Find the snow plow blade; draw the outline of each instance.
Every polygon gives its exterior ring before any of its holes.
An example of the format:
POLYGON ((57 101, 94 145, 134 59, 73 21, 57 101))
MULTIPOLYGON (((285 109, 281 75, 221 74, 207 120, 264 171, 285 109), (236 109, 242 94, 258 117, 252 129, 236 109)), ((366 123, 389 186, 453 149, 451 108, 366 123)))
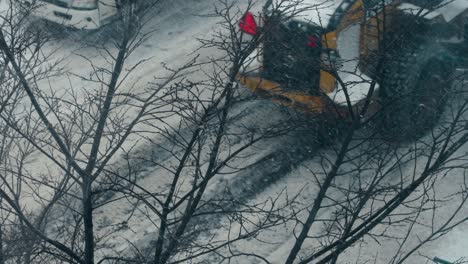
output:
POLYGON ((250 90, 255 94, 273 101, 282 105, 300 110, 319 114, 326 112, 327 104, 326 98, 319 96, 314 96, 299 92, 285 92, 278 83, 268 80, 258 76, 251 76, 238 74, 237 81, 250 90))

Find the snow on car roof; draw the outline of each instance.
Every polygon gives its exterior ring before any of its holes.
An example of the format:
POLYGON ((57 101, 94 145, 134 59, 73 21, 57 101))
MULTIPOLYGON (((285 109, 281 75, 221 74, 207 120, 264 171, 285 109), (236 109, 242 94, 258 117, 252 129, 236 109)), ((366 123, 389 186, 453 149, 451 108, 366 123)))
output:
POLYGON ((399 5, 398 8, 406 13, 413 15, 415 15, 415 16, 419 14, 425 18, 430 20, 431 19, 435 18, 441 15, 438 11, 431 11, 427 9, 422 8, 413 4, 407 3, 403 3, 399 5))
POLYGON ((314 23, 323 27, 327 27, 333 14, 338 7, 344 0, 274 0, 273 3, 273 8, 284 12, 288 14, 294 14, 300 12, 295 18, 301 20, 314 23))
POLYGON ((441 14, 442 14, 445 20, 449 22, 460 14, 468 9, 468 0, 445 0, 441 5, 443 6, 436 11, 441 14))
POLYGON ((422 7, 407 3, 402 3, 398 8, 408 13, 415 15, 419 13, 424 14, 424 17, 428 19, 432 19, 441 15, 445 20, 445 21, 449 22, 468 9, 468 0, 446 0, 440 4, 441 7, 436 9, 432 11, 426 9, 422 9, 422 12, 420 12, 422 7))
MULTIPOLYGON (((331 18, 335 11, 344 0, 273 0, 273 7, 291 14, 293 14, 300 11, 299 15, 295 16, 296 19, 302 20, 320 25, 325 28, 329 25, 331 18)), ((447 22, 449 22, 466 10, 468 9, 468 0, 444 0, 440 5, 441 7, 431 12, 435 14, 427 14, 427 16, 432 16, 442 15, 447 22)), ((405 3, 401 4, 405 6, 405 3)))

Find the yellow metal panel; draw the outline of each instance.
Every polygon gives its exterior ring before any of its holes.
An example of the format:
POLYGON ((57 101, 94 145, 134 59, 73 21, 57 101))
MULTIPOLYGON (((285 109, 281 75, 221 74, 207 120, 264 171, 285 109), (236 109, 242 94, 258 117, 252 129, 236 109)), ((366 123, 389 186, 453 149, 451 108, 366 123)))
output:
POLYGON ((338 26, 337 30, 338 32, 349 26, 351 24, 357 23, 361 23, 364 19, 365 15, 365 11, 364 6, 362 0, 357 0, 352 6, 345 15, 338 26))
POLYGON ((253 92, 257 92, 258 88, 259 89, 271 92, 272 91, 279 91, 281 90, 279 85, 275 82, 267 80, 257 76, 250 76, 238 75, 237 78, 241 84, 245 86, 250 90, 253 92))
POLYGON ((320 90, 326 93, 328 93, 332 92, 335 88, 335 78, 329 73, 325 71, 321 70, 320 73, 320 90))
POLYGON ((250 76, 238 75, 237 79, 240 83, 253 92, 258 95, 272 100, 273 101, 282 105, 304 111, 315 113, 321 113, 325 112, 327 103, 325 98, 321 96, 314 96, 299 92, 284 92, 278 83, 256 76, 250 76))
POLYGON ((361 25, 360 48, 360 67, 362 71, 370 76, 372 76, 374 70, 377 64, 382 51, 381 48, 381 41, 383 40, 386 33, 395 31, 395 26, 399 23, 395 18, 399 1, 394 1, 387 5, 372 16, 366 17, 366 21, 361 25))
POLYGON ((332 31, 327 33, 322 36, 322 47, 326 49, 336 49, 337 47, 336 41, 337 33, 336 31, 332 31))
MULTIPOLYGON (((327 72, 322 70, 320 72, 320 82, 319 86, 321 91, 328 93, 332 92, 335 88, 335 78, 327 72)), ((336 30, 331 32, 327 33, 322 36, 322 45, 323 49, 329 49, 336 50, 337 46, 336 38, 337 34, 336 30)))

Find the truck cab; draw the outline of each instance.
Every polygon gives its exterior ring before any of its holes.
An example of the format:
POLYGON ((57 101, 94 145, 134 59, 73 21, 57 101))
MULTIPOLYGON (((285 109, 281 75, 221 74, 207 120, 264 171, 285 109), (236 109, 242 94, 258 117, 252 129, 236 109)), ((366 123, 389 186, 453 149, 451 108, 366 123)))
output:
MULTIPOLYGON (((388 38, 386 34, 390 35, 404 27, 403 23, 398 20, 404 16, 415 17, 432 28, 441 27, 443 33, 437 36, 433 36, 432 41, 443 43, 447 42, 460 44, 466 42, 468 15, 468 0, 332 0, 328 1, 307 0, 299 2, 291 1, 267 1, 261 13, 247 12, 241 23, 241 30, 245 35, 263 34, 257 49, 252 53, 262 65, 255 67, 260 70, 257 78, 253 78, 251 73, 240 81, 251 90, 284 99, 283 104, 298 106, 312 112, 323 112, 324 102, 316 106, 317 100, 325 95, 336 105, 355 105, 366 98, 372 82, 380 78, 374 70, 383 41, 388 38), (257 32, 247 31, 249 23, 255 23, 258 28, 257 32), (275 22, 275 12, 280 14, 279 22, 275 22), (276 87, 273 92, 270 87, 276 87)), ((376 82, 374 89, 378 90, 380 83, 376 82)))
MULTIPOLYGON (((239 23, 241 35, 253 35, 256 48, 252 53, 258 63, 255 73, 250 65, 244 66, 248 70, 238 73, 238 81, 255 94, 291 108, 323 117, 366 120, 377 115, 377 127, 389 135, 398 135, 404 139, 416 138, 433 126, 443 111, 445 103, 450 95, 453 68, 468 57, 462 50, 458 56, 453 52, 467 46, 468 0, 335 0, 273 1, 269 0, 259 14, 247 11, 239 23)), ((247 62, 253 65, 254 60, 249 58, 247 62)))

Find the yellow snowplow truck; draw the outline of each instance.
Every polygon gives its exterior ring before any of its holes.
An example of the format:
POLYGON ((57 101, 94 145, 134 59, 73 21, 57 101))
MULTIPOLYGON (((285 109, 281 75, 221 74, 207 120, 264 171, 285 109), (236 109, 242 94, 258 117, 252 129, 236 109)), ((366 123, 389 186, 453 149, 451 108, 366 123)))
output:
POLYGON ((265 2, 262 12, 247 11, 239 23, 240 31, 244 39, 250 37, 256 44, 238 77, 238 81, 253 92, 286 106, 315 114, 329 114, 344 116, 363 107, 370 109, 379 109, 381 124, 385 130, 405 138, 419 136, 434 124, 442 110, 451 86, 451 77, 456 62, 463 59, 450 53, 455 50, 467 58, 468 20, 468 0, 290 0, 272 1, 265 2))

